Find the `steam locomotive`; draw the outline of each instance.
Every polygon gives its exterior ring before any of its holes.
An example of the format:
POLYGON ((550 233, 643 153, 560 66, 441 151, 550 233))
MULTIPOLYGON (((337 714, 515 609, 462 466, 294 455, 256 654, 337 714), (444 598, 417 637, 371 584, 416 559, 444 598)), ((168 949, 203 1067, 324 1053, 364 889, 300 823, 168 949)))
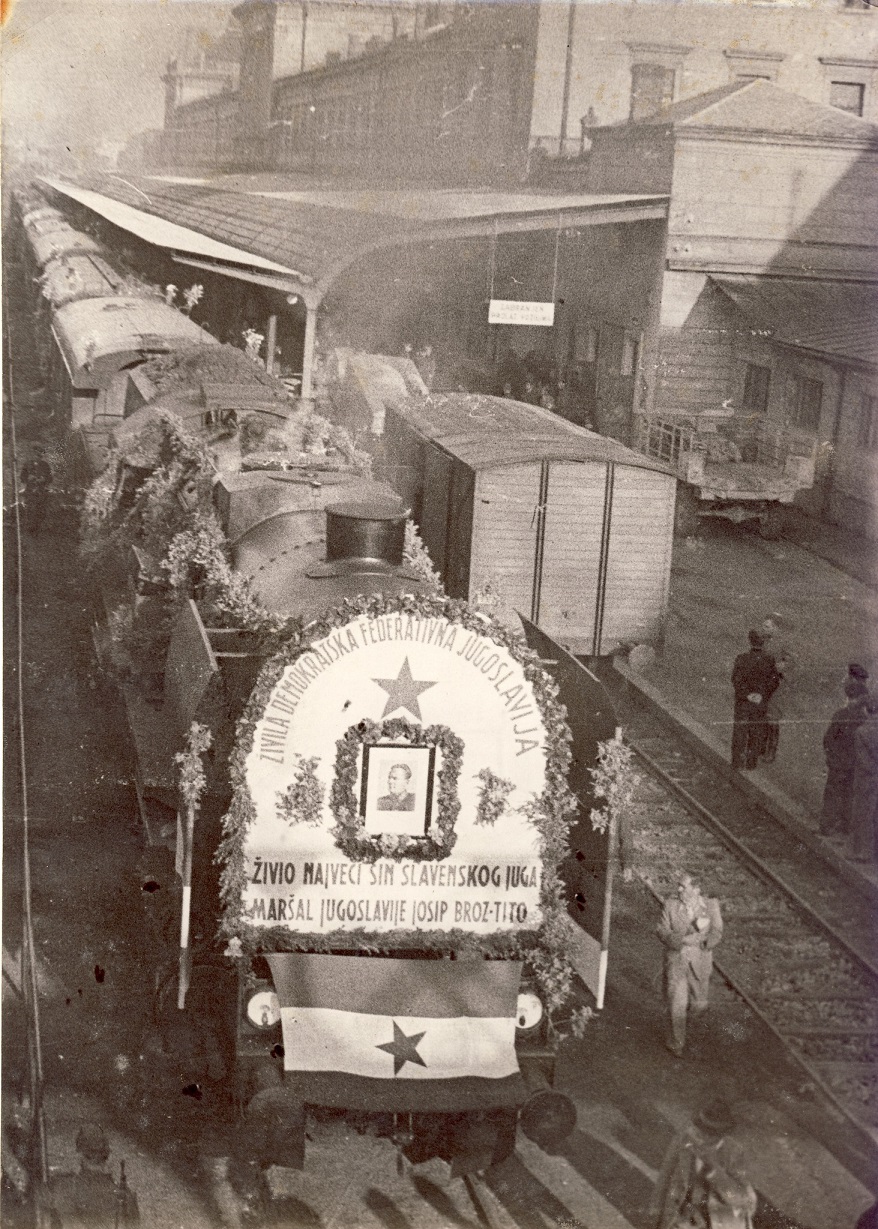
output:
POLYGON ((69 426, 68 454, 77 473, 92 478, 84 499, 82 547, 95 586, 95 649, 123 695, 135 754, 137 800, 146 840, 157 1025, 165 1049, 212 1056, 237 1109, 239 1155, 252 1167, 304 1164, 306 1106, 323 1106, 368 1121, 414 1163, 439 1155, 459 1174, 476 1173, 510 1154, 518 1128, 546 1147, 573 1130, 576 1109, 552 1084, 563 1015, 570 1017, 570 832, 590 829, 586 780, 597 742, 615 729, 611 709, 596 689, 588 736, 574 745, 550 668, 509 627, 466 599, 446 597, 396 490, 371 478, 369 462, 342 429, 291 403, 282 387, 242 353, 219 345, 182 314, 153 298, 115 292, 90 298, 86 286, 49 312, 56 403, 69 426), (567 785, 572 750, 579 797, 567 785))

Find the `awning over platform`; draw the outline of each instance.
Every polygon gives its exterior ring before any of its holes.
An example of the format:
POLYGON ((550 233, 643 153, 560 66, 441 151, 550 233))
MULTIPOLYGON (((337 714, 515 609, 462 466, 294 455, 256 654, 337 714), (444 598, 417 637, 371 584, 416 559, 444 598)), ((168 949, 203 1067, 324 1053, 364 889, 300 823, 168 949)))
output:
POLYGON ((202 182, 100 175, 92 177, 87 188, 50 178, 44 182, 110 221, 200 267, 213 267, 212 261, 227 263, 216 271, 236 276, 233 264, 267 272, 275 284, 291 279, 309 303, 317 304, 336 277, 353 262, 373 251, 404 244, 661 219, 667 215, 667 196, 500 191, 331 189, 282 187, 251 189, 214 180, 202 182))
POLYGON ((749 320, 770 335, 773 341, 831 357, 873 365, 878 363, 878 285, 866 283, 737 275, 714 275, 710 279, 722 289, 749 320))

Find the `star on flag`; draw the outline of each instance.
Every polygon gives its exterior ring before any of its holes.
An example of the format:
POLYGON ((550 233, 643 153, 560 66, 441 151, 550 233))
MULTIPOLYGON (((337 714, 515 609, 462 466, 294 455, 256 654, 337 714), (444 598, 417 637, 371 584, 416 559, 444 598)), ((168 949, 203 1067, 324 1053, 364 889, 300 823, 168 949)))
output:
POLYGON ((387 692, 388 698, 382 714, 382 719, 400 708, 407 709, 418 721, 422 720, 418 697, 423 692, 435 686, 437 681, 416 681, 413 677, 407 656, 395 679, 373 679, 374 682, 387 692))
POLYGON ((398 1075, 405 1063, 410 1062, 426 1067, 426 1063, 417 1051, 417 1046, 425 1035, 425 1031, 407 1037, 394 1019, 393 1021, 394 1040, 390 1042, 378 1045, 374 1048, 384 1051, 393 1056, 394 1060, 394 1076, 398 1075))

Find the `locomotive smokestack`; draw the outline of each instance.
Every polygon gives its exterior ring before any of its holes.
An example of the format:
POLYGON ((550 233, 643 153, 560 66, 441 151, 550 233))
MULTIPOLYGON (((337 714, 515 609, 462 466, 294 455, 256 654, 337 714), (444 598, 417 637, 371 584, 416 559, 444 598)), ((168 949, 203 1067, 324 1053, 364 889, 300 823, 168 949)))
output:
POLYGON ((333 504, 326 507, 326 532, 327 562, 353 561, 384 564, 394 567, 402 566, 405 535, 406 511, 388 501, 371 500, 367 501, 333 504))

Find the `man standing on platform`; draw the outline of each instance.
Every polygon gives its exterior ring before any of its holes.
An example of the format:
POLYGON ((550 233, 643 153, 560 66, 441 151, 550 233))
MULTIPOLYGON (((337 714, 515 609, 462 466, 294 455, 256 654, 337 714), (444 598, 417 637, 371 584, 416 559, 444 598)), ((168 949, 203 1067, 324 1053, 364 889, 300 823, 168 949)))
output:
POLYGON ((854 771, 854 741, 857 730, 866 718, 865 703, 869 695, 865 684, 850 675, 845 684, 846 704, 835 712, 823 738, 823 745, 827 766, 827 778, 824 790, 819 828, 821 835, 848 835, 851 824, 851 807, 854 771))
POLYGON ((855 861, 872 862, 876 855, 876 828, 878 824, 878 696, 872 695, 865 702, 865 719, 856 732, 854 738, 854 765, 851 801, 851 843, 850 858, 855 861))
POLYGON ((700 1015, 707 1009, 710 977, 713 963, 712 951, 722 939, 723 925, 718 899, 704 897, 697 882, 688 873, 680 877, 677 895, 666 899, 657 933, 665 949, 664 986, 670 1026, 670 1039, 666 1045, 676 1057, 682 1057, 686 1036, 687 1014, 691 1003, 693 1013, 700 1015))
POLYGON ((732 683, 734 691, 734 705, 731 759, 733 768, 755 769, 765 744, 766 722, 766 706, 780 681, 774 657, 765 650, 765 633, 752 629, 748 633, 750 650, 736 657, 732 673, 732 683))

